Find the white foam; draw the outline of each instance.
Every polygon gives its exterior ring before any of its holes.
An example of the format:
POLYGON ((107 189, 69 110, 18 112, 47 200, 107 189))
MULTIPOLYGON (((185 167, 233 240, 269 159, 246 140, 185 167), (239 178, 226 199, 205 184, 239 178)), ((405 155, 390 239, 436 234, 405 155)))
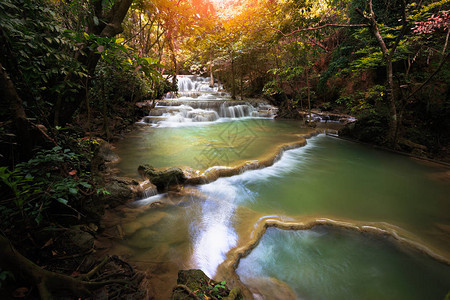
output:
POLYGON ((192 228, 191 231, 194 237, 194 246, 193 257, 195 265, 203 270, 207 275, 211 277, 215 275, 218 265, 224 261, 227 252, 236 245, 238 237, 233 227, 232 218, 235 210, 242 201, 255 201, 259 195, 247 188, 248 184, 269 180, 274 177, 280 177, 293 170, 299 166, 304 159, 303 154, 314 146, 314 140, 317 138, 311 138, 305 147, 289 150, 283 153, 280 159, 271 166, 262 169, 245 171, 244 173, 230 177, 221 178, 211 183, 199 186, 200 191, 207 196, 207 200, 203 203, 201 216, 202 216, 201 224, 192 228))
POLYGON ((136 201, 131 204, 133 206, 138 207, 150 204, 158 201, 162 199, 168 194, 158 194, 153 196, 152 196, 139 200, 136 201))
POLYGON ((215 275, 218 265, 225 260, 226 254, 230 249, 236 245, 238 237, 233 228, 231 221, 236 206, 231 202, 225 201, 222 199, 211 196, 202 204, 201 223, 198 227, 191 228, 191 232, 194 237, 193 242, 193 258, 195 265, 201 269, 211 278, 215 275))
POLYGON ((233 102, 227 103, 231 99, 230 95, 222 91, 222 86, 218 84, 210 85, 210 78, 191 75, 178 75, 178 93, 171 92, 167 94, 165 99, 174 100, 178 103, 183 102, 183 105, 171 105, 170 101, 164 101, 168 106, 157 104, 155 108, 149 115, 138 123, 145 124, 151 124, 156 127, 172 127, 189 126, 193 123, 200 123, 211 124, 224 118, 239 119, 251 117, 253 118, 262 117, 273 118, 277 109, 270 105, 261 103, 254 107, 251 103, 233 105, 233 102), (208 102, 223 101, 220 105, 211 105, 216 110, 210 109, 193 108, 203 101, 208 102), (158 116, 162 118, 153 118, 158 116))

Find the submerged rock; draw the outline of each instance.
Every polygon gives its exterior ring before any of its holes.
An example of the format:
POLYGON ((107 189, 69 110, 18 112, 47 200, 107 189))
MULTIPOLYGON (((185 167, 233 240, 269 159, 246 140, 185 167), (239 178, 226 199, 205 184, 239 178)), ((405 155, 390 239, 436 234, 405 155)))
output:
POLYGON ((170 186, 178 185, 185 183, 187 179, 183 171, 179 168, 172 168, 164 170, 158 171, 160 170, 155 170, 152 166, 148 165, 140 165, 138 170, 142 177, 150 180, 152 184, 154 184, 160 192, 168 190, 170 186))

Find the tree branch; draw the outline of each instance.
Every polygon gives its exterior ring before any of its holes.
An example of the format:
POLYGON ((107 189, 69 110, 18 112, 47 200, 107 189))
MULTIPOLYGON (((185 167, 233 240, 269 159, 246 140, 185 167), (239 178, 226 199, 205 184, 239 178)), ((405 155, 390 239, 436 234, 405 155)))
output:
POLYGON ((395 41, 394 45, 391 49, 390 52, 390 56, 393 57, 393 55, 395 52, 401 40, 406 33, 407 29, 408 29, 408 25, 406 13, 406 1, 404 0, 402 2, 402 27, 400 32, 395 41))
POLYGON ((298 32, 313 31, 331 27, 332 28, 355 28, 368 27, 368 25, 366 24, 324 24, 326 25, 321 25, 321 26, 304 28, 298 29, 286 34, 284 33, 280 30, 272 27, 267 27, 263 29, 271 29, 280 33, 285 37, 287 37, 293 34, 298 32))
POLYGON ((370 10, 368 16, 364 14, 364 13, 361 9, 357 8, 355 9, 357 13, 367 20, 369 28, 370 28, 382 51, 382 52, 386 59, 390 59, 390 54, 384 41, 380 33, 377 22, 376 23, 374 12, 372 6, 372 0, 370 0, 369 3, 370 10))
POLYGON ((126 15, 130 6, 131 6, 133 0, 123 0, 115 2, 115 3, 109 14, 108 23, 99 35, 106 37, 112 37, 119 33, 123 32, 123 27, 121 26, 122 22, 126 15))
POLYGON ((418 92, 426 85, 427 85, 434 76, 439 72, 442 67, 447 61, 450 55, 450 52, 446 54, 448 55, 443 56, 439 65, 437 69, 428 77, 426 81, 422 83, 419 87, 406 97, 406 100, 410 99, 412 97, 418 92))

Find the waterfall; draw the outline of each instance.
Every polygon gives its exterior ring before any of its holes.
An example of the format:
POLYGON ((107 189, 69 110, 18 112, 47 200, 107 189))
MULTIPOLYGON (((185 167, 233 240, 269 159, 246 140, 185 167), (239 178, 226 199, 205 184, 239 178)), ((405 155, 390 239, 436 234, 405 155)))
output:
POLYGON ((141 121, 142 123, 160 127, 173 127, 184 126, 190 124, 199 124, 207 122, 214 122, 222 119, 257 118, 273 118, 277 112, 277 108, 269 104, 263 100, 255 100, 252 102, 232 100, 229 94, 224 91, 221 85, 216 83, 211 88, 209 78, 192 75, 177 75, 178 83, 178 93, 169 92, 164 99, 157 102, 156 106, 150 111, 148 116, 144 117, 141 121))

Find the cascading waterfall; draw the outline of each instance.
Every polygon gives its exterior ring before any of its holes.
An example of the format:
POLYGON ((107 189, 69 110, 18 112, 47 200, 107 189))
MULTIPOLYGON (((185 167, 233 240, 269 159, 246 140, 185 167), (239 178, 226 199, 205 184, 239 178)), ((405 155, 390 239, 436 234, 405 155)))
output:
POLYGON ((165 99, 157 102, 155 108, 150 111, 149 115, 143 118, 141 123, 151 124, 155 126, 164 127, 174 127, 186 125, 190 123, 196 123, 213 122, 226 119, 247 118, 273 118, 278 110, 275 107, 261 100, 256 101, 252 103, 244 101, 232 101, 230 95, 223 91, 222 86, 216 83, 211 87, 209 78, 192 75, 178 75, 178 94, 170 93, 166 95, 165 99))

